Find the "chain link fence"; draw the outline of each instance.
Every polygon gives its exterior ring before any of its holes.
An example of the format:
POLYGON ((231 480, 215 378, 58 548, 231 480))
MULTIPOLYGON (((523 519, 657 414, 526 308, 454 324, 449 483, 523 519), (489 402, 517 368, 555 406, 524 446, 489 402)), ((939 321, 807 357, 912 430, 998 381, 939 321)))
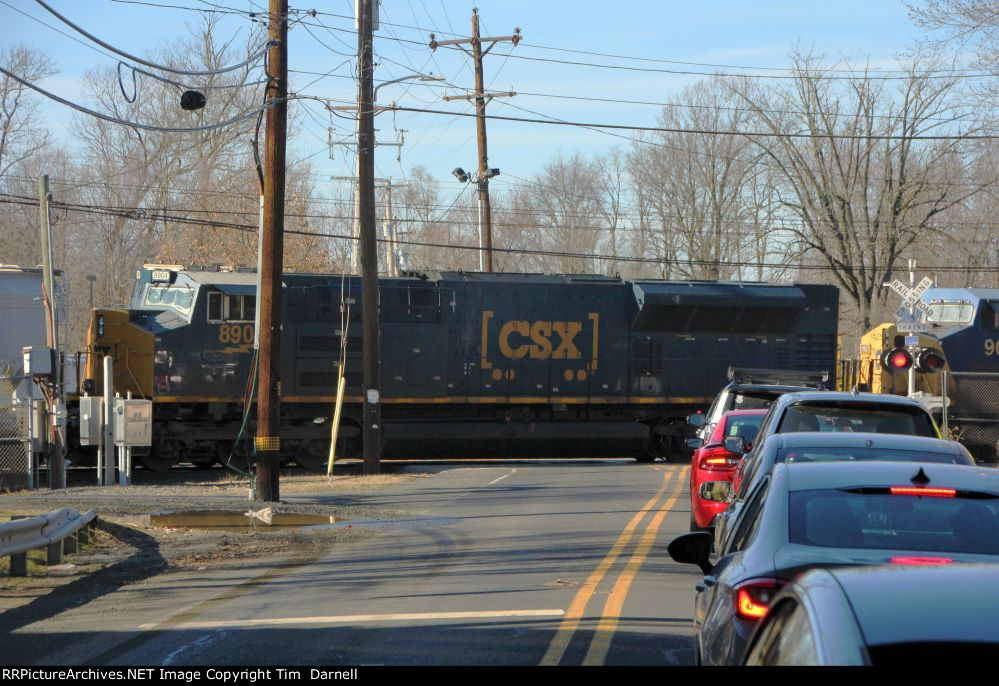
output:
POLYGON ((31 404, 25 400, 15 398, 15 392, 22 379, 16 378, 0 378, 0 492, 34 487, 31 458, 31 431, 30 419, 31 404))
POLYGON ((942 428, 950 438, 959 441, 967 447, 977 462, 995 464, 999 455, 999 373, 983 372, 942 372, 942 388, 945 394, 942 422, 942 428))

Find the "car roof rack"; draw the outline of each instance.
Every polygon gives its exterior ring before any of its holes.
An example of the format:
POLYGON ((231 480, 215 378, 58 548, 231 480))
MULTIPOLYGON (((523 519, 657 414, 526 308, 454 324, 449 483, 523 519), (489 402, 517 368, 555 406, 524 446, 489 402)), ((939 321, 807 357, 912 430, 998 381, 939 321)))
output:
POLYGON ((782 384, 822 387, 829 381, 829 371, 780 370, 776 369, 740 368, 729 366, 728 371, 728 381, 739 383, 782 384))

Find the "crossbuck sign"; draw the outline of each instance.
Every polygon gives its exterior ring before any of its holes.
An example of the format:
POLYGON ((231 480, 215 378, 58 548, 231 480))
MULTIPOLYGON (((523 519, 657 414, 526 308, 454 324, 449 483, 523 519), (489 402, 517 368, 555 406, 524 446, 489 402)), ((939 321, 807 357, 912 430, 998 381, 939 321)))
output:
POLYGON ((916 332, 929 330, 923 318, 933 314, 932 307, 919 298, 934 282, 928 277, 924 277, 919 284, 913 287, 907 286, 897 279, 884 284, 899 294, 903 299, 902 304, 895 313, 898 332, 916 332))

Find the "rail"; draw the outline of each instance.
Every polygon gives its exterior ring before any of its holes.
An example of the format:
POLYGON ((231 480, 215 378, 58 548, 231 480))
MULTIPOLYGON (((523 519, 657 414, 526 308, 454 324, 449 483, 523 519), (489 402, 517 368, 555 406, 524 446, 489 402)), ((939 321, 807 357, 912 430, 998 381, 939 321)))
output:
POLYGON ((91 510, 81 515, 77 511, 65 508, 35 517, 16 519, 0 524, 0 557, 10 556, 10 576, 27 576, 27 555, 30 550, 45 548, 47 552, 46 565, 62 564, 64 554, 76 553, 79 545, 90 543, 91 530, 97 517, 96 512, 91 510))

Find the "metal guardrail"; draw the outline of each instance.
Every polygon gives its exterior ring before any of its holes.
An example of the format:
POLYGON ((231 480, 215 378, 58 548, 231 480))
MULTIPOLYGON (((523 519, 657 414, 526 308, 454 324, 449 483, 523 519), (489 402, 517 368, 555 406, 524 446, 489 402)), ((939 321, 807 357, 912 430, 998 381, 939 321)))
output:
POLYGON ((10 556, 10 576, 25 576, 27 572, 27 554, 29 550, 45 548, 47 552, 47 565, 61 564, 64 555, 76 552, 79 544, 86 544, 90 542, 91 529, 97 517, 96 511, 91 510, 81 515, 77 511, 66 508, 31 518, 16 519, 0 524, 0 557, 10 556))

